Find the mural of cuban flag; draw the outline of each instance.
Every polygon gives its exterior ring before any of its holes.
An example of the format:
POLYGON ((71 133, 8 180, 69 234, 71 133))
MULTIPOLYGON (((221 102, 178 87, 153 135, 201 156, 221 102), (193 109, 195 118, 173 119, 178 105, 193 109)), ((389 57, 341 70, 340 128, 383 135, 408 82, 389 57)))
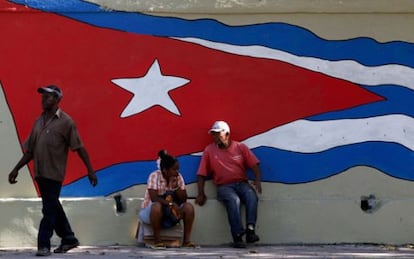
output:
POLYGON ((318 181, 344 172, 348 169, 360 165, 374 168, 390 176, 409 181, 413 180, 414 150, 413 95, 414 73, 412 56, 414 44, 405 42, 379 43, 369 38, 330 41, 318 37, 308 30, 285 23, 269 23, 238 26, 229 26, 211 19, 186 20, 181 18, 159 17, 146 14, 104 10, 100 6, 79 0, 53 1, 16 0, 10 1, 0 0, 0 9, 10 11, 1 16, 2 35, 9 40, 0 42, 0 49, 4 55, 0 82, 15 121, 18 137, 23 142, 41 109, 35 92, 38 86, 53 83, 62 87, 64 95, 61 107, 75 119, 99 178, 99 186, 91 189, 85 176, 86 172, 78 158, 70 158, 62 195, 74 197, 106 196, 136 185, 146 184, 148 174, 156 168, 157 151, 164 148, 179 158, 181 171, 187 184, 196 182, 196 172, 202 150, 211 141, 207 132, 214 120, 227 120, 232 130, 232 137, 247 144, 259 158, 265 182, 296 184, 318 181), (28 18, 17 20, 13 12, 22 12, 28 18))

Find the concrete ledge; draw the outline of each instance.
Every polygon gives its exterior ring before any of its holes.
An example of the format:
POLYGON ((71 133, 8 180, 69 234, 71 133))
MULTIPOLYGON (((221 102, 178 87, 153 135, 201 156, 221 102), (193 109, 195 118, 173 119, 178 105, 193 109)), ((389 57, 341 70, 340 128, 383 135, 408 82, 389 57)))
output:
MULTIPOLYGON (((406 244, 412 242, 412 228, 414 221, 412 214, 414 204, 412 200, 395 200, 383 202, 375 211, 368 213, 361 210, 359 200, 334 199, 318 200, 260 200, 257 231, 261 238, 260 244, 312 244, 345 243, 375 243, 406 244)), ((135 237, 138 222, 137 215, 141 199, 130 199, 126 201, 127 208, 125 213, 116 213, 114 200, 109 198, 98 198, 94 199, 67 199, 61 200, 74 230, 83 245, 96 245, 100 246, 115 245, 137 245, 135 237)), ((41 215, 41 203, 39 199, 9 199, 0 201, 0 209, 2 213, 2 220, 0 224, 0 247, 28 247, 36 245, 37 230, 41 215)), ((196 216, 192 239, 200 245, 222 245, 231 242, 231 237, 224 207, 215 199, 207 201, 206 205, 202 207, 195 205, 196 216)), ((54 237, 52 244, 58 244, 59 240, 54 237)))

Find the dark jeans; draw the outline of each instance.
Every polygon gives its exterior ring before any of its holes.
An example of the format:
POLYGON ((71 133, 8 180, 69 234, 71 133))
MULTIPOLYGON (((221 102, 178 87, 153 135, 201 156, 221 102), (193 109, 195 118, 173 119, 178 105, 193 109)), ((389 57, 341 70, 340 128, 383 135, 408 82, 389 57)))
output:
POLYGON ((36 178, 36 180, 42 200, 42 209, 43 217, 40 223, 38 235, 38 248, 42 248, 44 247, 50 249, 50 240, 53 234, 53 230, 62 240, 62 244, 68 244, 73 243, 76 239, 69 223, 59 199, 62 183, 48 179, 42 178, 36 178))
POLYGON ((222 185, 217 187, 217 199, 224 204, 227 211, 228 221, 230 225, 233 238, 242 235, 245 231, 242 223, 241 216, 241 205, 242 203, 246 205, 246 224, 251 224, 256 225, 257 218, 258 198, 256 192, 251 185, 247 182, 242 182, 238 183, 222 185))

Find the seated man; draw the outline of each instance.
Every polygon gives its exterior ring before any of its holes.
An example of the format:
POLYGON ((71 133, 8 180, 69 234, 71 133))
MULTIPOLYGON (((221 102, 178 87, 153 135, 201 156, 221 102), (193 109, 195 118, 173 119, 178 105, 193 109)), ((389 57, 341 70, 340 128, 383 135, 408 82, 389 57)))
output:
POLYGON ((255 234, 255 229, 257 217, 258 199, 256 192, 261 193, 261 172, 259 166, 259 161, 250 149, 243 143, 230 139, 230 127, 225 121, 216 121, 209 131, 214 143, 209 144, 204 150, 198 170, 198 195, 196 201, 198 205, 203 206, 207 199, 204 190, 205 180, 207 176, 212 175, 213 181, 217 187, 217 199, 224 204, 227 214, 233 240, 233 246, 237 248, 245 248, 246 246, 242 238, 246 233, 246 242, 251 243, 259 241, 259 236, 255 234), (248 176, 246 171, 247 167, 251 168, 255 176, 255 191, 248 181, 248 176), (246 206, 246 228, 243 227, 241 216, 241 205, 243 202, 246 206))
POLYGON ((166 248, 165 244, 161 241, 160 234, 161 228, 168 228, 176 225, 182 218, 184 223, 184 233, 182 246, 187 247, 196 247, 191 241, 191 233, 194 220, 194 209, 192 204, 187 202, 187 194, 183 177, 179 172, 179 164, 176 158, 167 154, 165 150, 159 151, 159 169, 151 173, 148 178, 146 191, 139 215, 141 222, 151 225, 153 230, 154 240, 153 248, 166 248))

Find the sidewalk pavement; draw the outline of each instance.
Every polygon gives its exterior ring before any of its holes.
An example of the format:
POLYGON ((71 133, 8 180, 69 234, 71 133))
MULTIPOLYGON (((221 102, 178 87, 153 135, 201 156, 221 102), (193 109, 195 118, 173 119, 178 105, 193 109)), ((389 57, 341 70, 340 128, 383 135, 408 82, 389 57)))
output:
MULTIPOLYGON (((72 250, 65 254, 52 254, 49 258, 128 258, 172 258, 176 259, 181 258, 219 258, 223 259, 230 258, 311 258, 414 258, 414 247, 410 245, 405 246, 346 244, 341 244, 337 245, 280 245, 264 246, 260 245, 254 246, 250 246, 246 249, 237 249, 223 246, 207 247, 203 247, 194 249, 184 248, 170 248, 162 250, 155 250, 148 248, 136 246, 115 246, 97 247, 81 246, 72 250)), ((0 258, 30 258, 35 257, 36 248, 0 248, 0 258)))

